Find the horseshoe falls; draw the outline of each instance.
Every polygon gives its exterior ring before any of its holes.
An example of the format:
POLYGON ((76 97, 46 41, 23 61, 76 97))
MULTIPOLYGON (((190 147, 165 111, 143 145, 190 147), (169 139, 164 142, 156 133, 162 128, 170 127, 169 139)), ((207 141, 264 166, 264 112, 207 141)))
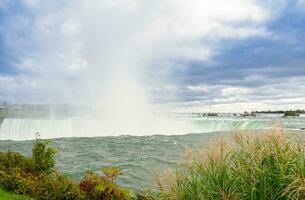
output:
POLYGON ((195 133, 202 133, 225 132, 237 130, 242 130, 263 129, 272 127, 275 124, 282 124, 286 129, 302 130, 305 119, 301 117, 297 119, 276 117, 229 117, 203 117, 188 115, 180 115, 176 116, 167 116, 166 120, 162 119, 158 120, 154 118, 144 122, 142 126, 128 126, 128 122, 124 127, 121 122, 110 121, 90 118, 76 118, 74 117, 57 119, 39 118, 4 118, 0 127, 0 140, 30 140, 35 139, 36 133, 39 133, 40 137, 44 139, 75 137, 98 137, 113 136, 128 135, 137 136, 160 135, 181 135, 195 133))

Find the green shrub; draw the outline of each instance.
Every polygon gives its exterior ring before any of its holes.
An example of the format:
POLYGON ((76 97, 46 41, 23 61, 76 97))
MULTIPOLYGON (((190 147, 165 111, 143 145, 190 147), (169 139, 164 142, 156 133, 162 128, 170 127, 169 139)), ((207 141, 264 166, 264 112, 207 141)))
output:
POLYGON ((157 199, 157 198, 156 194, 150 194, 150 193, 149 191, 147 195, 147 193, 139 192, 137 193, 136 194, 136 200, 153 200, 157 199))
POLYGON ((32 159, 29 157, 24 156, 17 152, 8 151, 6 152, 0 152, 0 171, 5 171, 9 170, 13 168, 17 168, 21 169, 26 172, 32 172, 34 171, 34 167, 32 159))
POLYGON ((51 148, 47 147, 47 146, 49 142, 47 141, 43 141, 39 139, 37 139, 32 150, 32 157, 34 164, 36 173, 37 172, 50 172, 55 166, 55 160, 56 150, 53 148, 51 148))
POLYGON ((84 195, 80 190, 77 183, 73 182, 66 177, 58 173, 52 173, 48 174, 42 173, 38 176, 34 177, 34 180, 30 183, 34 184, 30 186, 33 190, 31 192, 31 196, 35 197, 36 199, 47 200, 76 200, 85 199, 84 195))
POLYGON ((55 161, 56 149, 52 148, 47 147, 47 146, 49 142, 40 140, 36 140, 34 144, 34 146, 32 150, 32 157, 28 157, 24 156, 17 152, 8 151, 6 152, 0 152, 0 170, 2 171, 6 171, 13 168, 18 168, 23 171, 26 172, 35 172, 39 173, 44 172, 51 172, 55 166, 55 161))
POLYGON ((30 181, 24 177, 28 176, 24 174, 27 174, 19 168, 12 168, 6 171, 0 171, 0 187, 1 187, 9 191, 12 191, 18 194, 24 194, 28 193, 31 189, 28 186, 30 185, 30 181))
POLYGON ((114 181, 121 175, 122 170, 116 167, 107 167, 103 168, 103 175, 100 176, 91 172, 86 173, 85 176, 80 183, 75 182, 62 175, 54 169, 55 165, 55 149, 47 147, 48 142, 37 139, 34 144, 32 157, 27 157, 15 152, 0 152, 0 187, 18 194, 25 194, 40 200, 80 200, 84 199, 93 200, 125 200, 132 199, 129 190, 119 187, 114 181))
POLYGON ((9 191, 12 191, 17 194, 26 194, 35 198, 35 199, 48 200, 55 200, 60 199, 65 200, 84 199, 84 195, 80 191, 77 184, 71 181, 64 176, 57 173, 52 173, 48 174, 44 173, 37 174, 25 173, 18 169, 19 168, 15 168, 10 171, 5 173, 0 174, 1 187, 9 191))
POLYGON ((84 177, 81 181, 80 183, 80 187, 81 191, 85 192, 87 196, 90 200, 127 200, 131 199, 131 198, 129 190, 120 187, 115 183, 115 179, 120 175, 122 170, 118 168, 114 167, 107 167, 103 169, 104 174, 103 176, 99 176, 99 175, 92 172, 86 172, 84 177))
POLYGON ((227 143, 222 140, 212 146, 204 151, 190 152, 189 161, 177 169, 172 178, 167 181, 163 180, 160 185, 160 193, 164 199, 180 200, 199 199, 209 199, 213 200, 222 199, 232 200, 245 199, 253 200, 298 199, 305 199, 305 163, 304 140, 286 135, 282 129, 273 129, 258 135, 252 135, 242 133, 236 134, 232 143, 227 143))
POLYGON ((300 116, 300 112, 296 111, 287 111, 284 113, 284 117, 291 117, 289 116, 293 117, 297 117, 300 116))
POLYGON ((47 200, 72 200, 85 199, 84 194, 80 190, 78 184, 70 180, 66 177, 57 172, 54 168, 55 164, 55 156, 56 152, 55 149, 47 147, 48 142, 40 140, 36 140, 33 148, 32 157, 27 157, 15 152, 7 151, 9 152, 0 152, 0 187, 18 194, 26 194, 36 199, 47 200))

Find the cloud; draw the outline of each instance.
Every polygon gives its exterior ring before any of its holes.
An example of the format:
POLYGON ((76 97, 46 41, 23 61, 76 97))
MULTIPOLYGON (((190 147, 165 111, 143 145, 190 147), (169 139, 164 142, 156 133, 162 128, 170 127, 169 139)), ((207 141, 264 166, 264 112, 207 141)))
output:
POLYGON ((255 85, 253 86, 249 85, 248 87, 244 86, 240 86, 238 87, 230 85, 193 85, 185 90, 181 88, 179 89, 184 97, 179 103, 174 104, 177 110, 181 110, 214 112, 216 111, 229 112, 257 110, 276 110, 299 109, 305 107, 304 98, 305 86, 305 80, 304 76, 291 76, 283 78, 282 77, 269 79, 265 78, 259 86, 255 85), (191 98, 184 98, 189 96, 191 98))
POLYGON ((21 76, 0 76, 0 100, 5 101, 15 102, 16 99, 20 98, 20 94, 22 96, 27 96, 33 94, 37 85, 35 81, 36 80, 31 80, 27 77, 21 76))
POLYGON ((238 87, 227 87, 229 88, 224 88, 221 93, 224 96, 228 96, 241 95, 248 94, 252 92, 252 90, 248 88, 238 87))
MULTIPOLYGON (((213 55, 213 40, 232 38, 243 38, 255 35, 263 35, 267 33, 262 26, 268 17, 269 12, 254 2, 249 0, 244 1, 236 0, 229 2, 217 0, 212 2, 197 0, 190 2, 182 0, 176 1, 169 0, 165 1, 139 1, 135 0, 125 1, 89 1, 68 1, 53 2, 26 0, 24 4, 23 12, 16 16, 11 15, 10 24, 2 32, 9 47, 20 50, 19 61, 15 65, 19 70, 30 72, 35 80, 43 85, 45 80, 56 80, 62 89, 56 90, 58 97, 70 90, 74 95, 77 90, 86 90, 90 89, 95 91, 104 89, 93 85, 100 83, 104 85, 110 85, 122 79, 128 79, 121 82, 127 82, 137 79, 146 73, 153 62, 160 60, 158 68, 162 68, 162 62, 178 59, 189 60, 209 60, 213 55), (71 84, 67 85, 73 79, 77 88, 71 88, 71 84), (113 77, 114 81, 108 77, 113 77)), ((158 72, 157 68, 154 73, 158 72)))
MULTIPOLYGON (((83 0, 75 2, 71 0, 51 1, 24 0, 19 2, 10 3, 10 7, 18 7, 18 12, 10 10, 9 17, 3 19, 0 35, 3 41, 5 52, 11 52, 13 58, 8 59, 6 71, 11 70, 13 81, 4 78, 2 82, 7 88, 1 92, 2 98, 10 96, 21 101, 63 102, 118 106, 121 99, 132 108, 137 108, 139 104, 143 107, 152 102, 177 102, 197 105, 199 101, 204 106, 244 102, 255 105, 254 100, 266 94, 257 93, 258 88, 270 91, 277 87, 278 76, 290 77, 304 72, 300 67, 303 63, 304 48, 297 43, 303 42, 302 35, 304 29, 300 28, 297 21, 302 14, 292 19, 294 24, 287 21, 290 16, 285 14, 285 8, 293 9, 293 14, 297 13, 295 5, 303 4, 303 0, 290 4, 283 0, 279 1, 226 0, 195 0, 191 1, 181 0, 137 0, 89 1, 83 0), (14 87, 15 82, 20 79, 32 84, 22 92, 14 87), (265 85, 272 79, 270 89, 265 85), (114 104, 110 99, 119 99, 114 104), (295 31, 285 31, 293 27, 295 31), (295 63, 290 67, 292 59, 295 63), (296 69, 292 73, 288 69, 296 69)), ((281 91, 277 89, 272 95, 281 91)), ((0 7, 8 4, 3 2, 0 7)))
POLYGON ((37 0, 23 0, 26 5, 30 7, 32 7, 36 5, 37 5, 38 1, 37 3, 37 0))

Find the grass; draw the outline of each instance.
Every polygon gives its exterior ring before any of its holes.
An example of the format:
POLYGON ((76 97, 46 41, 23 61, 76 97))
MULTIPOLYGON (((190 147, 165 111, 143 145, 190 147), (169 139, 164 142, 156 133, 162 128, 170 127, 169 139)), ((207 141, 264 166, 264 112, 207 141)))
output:
POLYGON ((8 192, 0 188, 0 199, 3 200, 29 200, 30 198, 20 195, 15 194, 10 192, 8 192))
POLYGON ((285 133, 284 129, 278 128, 259 133, 243 133, 241 132, 234 134, 233 138, 226 140, 222 139, 201 150, 189 152, 186 161, 168 176, 161 175, 158 181, 161 199, 180 200, 198 200, 202 199, 219 200, 235 200, 239 199, 252 200, 267 200, 305 199, 305 154, 304 150, 305 146, 303 137, 285 133))

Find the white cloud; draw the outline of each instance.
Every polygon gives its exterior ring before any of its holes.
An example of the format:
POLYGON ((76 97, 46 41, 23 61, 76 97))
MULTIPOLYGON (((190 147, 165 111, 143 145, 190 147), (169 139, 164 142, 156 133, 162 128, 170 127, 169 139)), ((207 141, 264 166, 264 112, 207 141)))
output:
POLYGON ((251 89, 243 87, 229 87, 222 89, 221 94, 224 96, 229 96, 240 95, 249 94, 253 91, 251 89))
POLYGON ((35 6, 38 2, 38 0, 23 0, 26 5, 31 7, 35 6))
MULTIPOLYGON (((238 112, 260 110, 278 110, 303 109, 305 106, 305 78, 301 76, 290 76, 292 77, 276 78, 269 79, 267 76, 263 80, 258 77, 261 85, 255 86, 248 86, 250 87, 242 86, 220 85, 193 85, 187 88, 193 93, 189 94, 189 95, 193 96, 195 100, 175 104, 176 108, 183 111, 192 111, 196 112, 200 111, 213 112, 238 112), (208 93, 208 98, 202 98, 208 93), (202 92, 208 92, 203 95, 202 92)), ((244 79, 244 83, 254 81, 251 79, 244 79)), ((254 80, 258 80, 255 77, 254 80)))
POLYGON ((303 5, 305 4, 305 0, 298 0, 298 4, 302 6, 303 5))
POLYGON ((20 96, 26 96, 28 99, 34 92, 35 94, 37 84, 35 80, 32 80, 27 77, 23 76, 8 76, 0 75, 0 99, 7 100, 13 102, 20 102, 20 96))
MULTIPOLYGON (((85 0, 75 1, 70 0, 62 1, 46 1, 24 0, 33 14, 6 29, 7 42, 21 50, 21 62, 17 64, 22 70, 30 72, 32 76, 28 78, 38 84, 35 94, 29 92, 30 99, 44 97, 61 101, 93 102, 98 103, 102 102, 105 95, 113 94, 117 97, 117 92, 113 92, 114 88, 123 87, 121 99, 134 95, 134 90, 146 97, 140 98, 146 101, 151 97, 147 92, 150 85, 145 85, 151 73, 152 63, 159 63, 152 71, 158 75, 158 79, 150 80, 151 84, 160 85, 161 80, 167 80, 167 85, 172 85, 170 78, 172 65, 168 67, 166 63, 176 59, 189 61, 194 60, 202 60, 209 61, 213 60, 214 50, 219 40, 226 39, 235 39, 256 36, 266 36, 270 35, 264 26, 272 12, 253 0, 191 0, 121 0, 105 1, 95 0, 89 1, 85 0), (20 32, 28 34, 23 39, 27 44, 17 42, 20 32), (161 69, 166 67, 170 69, 161 69)), ((206 91, 210 90, 201 86, 189 86, 188 90, 206 91)), ((231 89, 223 90, 224 94, 240 92, 245 94, 246 90, 231 89)), ((135 101, 132 97, 129 101, 135 101)))
POLYGON ((71 65, 68 65, 68 70, 74 71, 82 69, 87 67, 88 66, 88 62, 86 60, 79 58, 76 59, 71 61, 73 62, 69 64, 71 65))
POLYGON ((33 60, 34 59, 28 58, 26 58, 26 57, 22 59, 16 66, 19 70, 24 71, 31 71, 35 70, 34 65, 35 67, 35 64, 33 60))
POLYGON ((71 21, 66 21, 63 25, 62 23, 62 27, 61 27, 63 34, 68 35, 70 35, 77 34, 80 28, 78 23, 71 21))
POLYGON ((190 85, 186 87, 188 90, 197 92, 201 92, 206 93, 211 91, 211 87, 203 85, 199 85, 198 87, 198 85, 194 86, 192 85, 190 85))

